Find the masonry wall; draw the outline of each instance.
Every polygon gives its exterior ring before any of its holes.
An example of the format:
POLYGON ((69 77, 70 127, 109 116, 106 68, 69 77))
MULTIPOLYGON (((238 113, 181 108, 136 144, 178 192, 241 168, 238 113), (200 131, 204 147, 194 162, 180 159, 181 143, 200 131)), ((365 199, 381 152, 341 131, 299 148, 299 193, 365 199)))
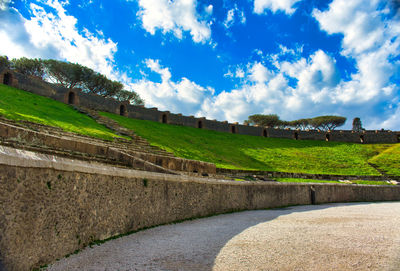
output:
POLYGON ((88 140, 62 137, 50 135, 30 130, 0 122, 0 140, 7 140, 16 141, 25 144, 43 147, 49 147, 53 149, 65 150, 87 154, 93 156, 102 156, 114 161, 117 161, 132 168, 156 172, 170 173, 170 170, 201 173, 202 174, 215 173, 216 169, 215 164, 199 161, 174 157, 168 157, 147 153, 136 152, 127 150, 123 151, 98 142, 88 142, 88 140))
MULTIPOLYGON (((75 105, 81 105, 92 109, 104 111, 112 113, 121 114, 120 107, 123 104, 127 110, 122 115, 132 118, 161 122, 198 128, 201 121, 202 129, 214 130, 221 132, 232 132, 240 134, 258 136, 264 136, 264 129, 267 137, 295 139, 302 140, 320 140, 359 143, 400 143, 400 132, 380 131, 367 131, 363 132, 341 131, 324 132, 318 131, 299 131, 288 129, 279 129, 248 126, 217 121, 171 113, 168 111, 160 111, 156 108, 147 108, 140 106, 131 105, 126 103, 119 102, 113 99, 106 99, 97 95, 84 93, 77 89, 71 90, 53 85, 33 77, 29 77, 13 72, 17 87, 33 93, 52 98, 61 102, 68 103, 68 95, 72 90, 76 95, 75 105)), ((1 79, 6 71, 0 73, 0 79, 1 79)))
POLYGON ((290 205, 311 203, 311 186, 315 191, 316 203, 361 201, 400 200, 400 186, 361 186, 334 184, 289 184, 254 182, 219 181, 210 179, 119 169, 102 165, 87 164, 81 161, 77 162, 66 159, 20 151, 14 152, 3 148, 0 154, 0 199, 2 207, 0 211, 0 257, 3 265, 9 270, 28 270, 54 261, 85 246, 93 240, 105 239, 112 236, 147 227, 192 218, 224 213, 232 211, 270 208, 290 205))

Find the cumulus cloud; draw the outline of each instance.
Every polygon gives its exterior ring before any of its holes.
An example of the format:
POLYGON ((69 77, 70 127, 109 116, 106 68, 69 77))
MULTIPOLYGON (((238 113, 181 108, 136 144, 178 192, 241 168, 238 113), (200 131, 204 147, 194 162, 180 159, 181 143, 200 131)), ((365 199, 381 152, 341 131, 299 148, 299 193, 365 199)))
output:
POLYGON ((397 17, 390 18, 388 6, 385 6, 386 2, 375 0, 366 2, 359 0, 350 1, 342 0, 335 0, 329 5, 329 9, 322 12, 318 10, 313 10, 313 15, 319 23, 321 28, 329 34, 336 34, 338 33, 343 35, 342 46, 342 54, 355 60, 357 72, 351 75, 351 80, 342 82, 335 90, 335 95, 338 102, 349 103, 371 103, 388 100, 394 95, 399 92, 399 87, 392 83, 395 76, 399 79, 400 62, 392 60, 400 55, 400 22, 397 17))
POLYGON ((387 129, 395 130, 398 131, 400 126, 400 103, 398 103, 393 111, 392 110, 393 114, 389 115, 387 119, 382 122, 378 120, 375 121, 375 123, 373 123, 373 127, 384 127, 387 129))
POLYGON ((154 82, 145 78, 138 81, 129 83, 129 86, 143 98, 148 106, 153 106, 157 107, 161 110, 168 110, 176 113, 180 112, 187 115, 193 114, 199 110, 203 101, 214 94, 214 90, 211 88, 205 88, 195 83, 184 77, 179 80, 180 81, 175 82, 171 80, 171 73, 168 68, 161 66, 160 61, 159 60, 147 59, 145 62, 146 67, 151 71, 160 75, 161 79, 161 83, 154 82))
MULTIPOLYGON (((206 22, 202 20, 196 10, 197 2, 196 0, 177 0, 173 1, 165 0, 140 0, 138 1, 140 8, 138 15, 142 21, 143 28, 151 34, 154 35, 159 28, 163 34, 171 32, 179 39, 183 39, 183 32, 189 32, 194 42, 199 43, 204 43, 211 38, 211 31, 209 26, 206 22)), ((212 13, 212 5, 209 5, 206 9, 207 13, 212 13)))
POLYGON ((278 69, 272 70, 268 68, 265 64, 258 62, 249 63, 244 71, 245 79, 240 87, 230 92, 223 92, 213 99, 209 99, 203 104, 201 113, 213 118, 222 119, 226 119, 232 121, 238 120, 242 121, 246 119, 248 115, 258 113, 268 114, 272 113, 276 113, 285 118, 290 119, 302 117, 312 114, 317 111, 322 112, 329 112, 336 106, 331 103, 328 89, 335 86, 337 82, 337 71, 334 60, 321 50, 314 53, 309 59, 302 58, 296 61, 290 62, 281 62, 278 69), (295 87, 290 86, 288 80, 289 77, 296 79, 297 83, 295 87))
POLYGON ((296 10, 296 8, 294 8, 294 5, 301 0, 254 0, 254 12, 257 14, 263 14, 267 8, 268 9, 275 13, 278 11, 281 11, 289 15, 293 14, 296 10))
POLYGON ((98 37, 86 29, 80 31, 77 27, 77 19, 67 14, 64 6, 68 3, 56 1, 48 1, 42 6, 31 3, 29 6, 31 14, 31 19, 25 19, 16 9, 10 9, 7 11, 1 11, 0 22, 0 54, 11 57, 54 58, 82 64, 115 79, 113 57, 117 49, 116 43, 109 39, 108 40, 98 37), (44 6, 53 11, 50 12, 46 11, 44 6))
POLYGON ((291 61, 278 59, 290 51, 291 55, 297 49, 282 48, 276 60, 276 66, 271 66, 263 62, 251 62, 246 65, 238 65, 233 71, 229 71, 226 76, 240 79, 241 83, 237 88, 230 91, 223 91, 217 95, 213 95, 214 91, 210 88, 204 87, 186 78, 173 82, 170 69, 161 66, 159 61, 150 59, 145 61, 147 68, 161 76, 161 83, 155 83, 146 78, 134 83, 130 86, 146 99, 147 104, 158 107, 162 110, 169 110, 197 116, 204 116, 211 119, 226 120, 232 122, 245 120, 249 115, 257 113, 268 114, 276 113, 287 120, 326 114, 335 114, 347 116, 351 123, 351 118, 358 116, 363 118, 365 127, 382 127, 391 129, 398 124, 399 118, 386 115, 387 120, 381 120, 380 124, 374 113, 378 110, 377 105, 380 99, 374 98, 365 102, 341 99, 341 89, 343 85, 358 82, 353 80, 346 82, 340 79, 335 59, 322 50, 317 50, 307 58, 300 57, 291 61), (289 84, 289 80, 294 80, 295 84, 289 84))
MULTIPOLYGON (((345 57, 355 60, 356 71, 347 80, 341 79, 334 58, 322 50, 317 50, 307 58, 299 57, 303 47, 293 49, 280 45, 280 52, 274 55, 264 56, 263 60, 271 63, 274 69, 267 68, 268 64, 256 62, 248 64, 243 72, 245 76, 240 87, 230 92, 224 92, 213 99, 207 100, 202 108, 202 113, 207 114, 209 109, 212 117, 233 121, 245 119, 249 113, 277 113, 284 118, 290 119, 325 114, 339 114, 351 117, 359 116, 366 120, 365 124, 366 128, 379 126, 390 129, 398 129, 399 121, 398 114, 399 102, 395 98, 399 93, 399 87, 394 84, 393 77, 399 79, 400 64, 398 60, 400 49, 400 23, 397 17, 390 17, 389 12, 384 2, 376 0, 366 2, 359 0, 352 1, 342 0, 334 0, 325 11, 314 10, 313 15, 320 25, 321 29, 329 34, 343 34, 341 54, 345 57), (284 55, 296 56, 294 61, 281 60, 284 55)), ((267 2, 259 1, 257 7, 260 12, 267 6, 267 2)), ((226 75, 235 78, 235 73, 231 71, 226 75)))

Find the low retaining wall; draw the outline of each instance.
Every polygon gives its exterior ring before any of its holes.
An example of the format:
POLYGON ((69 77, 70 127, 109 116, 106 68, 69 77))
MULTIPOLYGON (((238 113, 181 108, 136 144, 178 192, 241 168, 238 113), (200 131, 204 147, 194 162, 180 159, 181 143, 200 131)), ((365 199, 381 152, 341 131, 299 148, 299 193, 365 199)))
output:
POLYGON ((400 200, 400 187, 392 186, 360 186, 336 184, 289 184, 254 182, 219 181, 210 179, 147 172, 115 168, 107 165, 77 161, 3 147, 0 147, 0 200, 2 208, 0 210, 0 259, 7 270, 26 270, 46 264, 84 247, 93 240, 103 239, 130 231, 180 220, 241 210, 250 210, 301 204, 337 202, 362 201, 400 200))
POLYGON ((380 176, 366 175, 343 175, 321 174, 294 173, 286 172, 264 171, 237 170, 220 168, 217 168, 217 174, 219 174, 231 177, 242 177, 255 175, 258 176, 263 176, 269 178, 298 178, 303 179, 326 180, 362 180, 379 181, 396 180, 400 180, 400 176, 392 176, 388 175, 386 176, 378 175, 380 176))
POLYGON ((34 131, 15 126, 5 123, 0 122, 0 139, 9 140, 14 140, 18 142, 26 143, 31 145, 44 146, 57 149, 77 152, 94 156, 102 156, 112 160, 116 160, 131 168, 156 172, 171 173, 170 170, 196 172, 207 174, 216 172, 216 168, 214 164, 210 163, 173 157, 169 157, 145 153, 133 152, 126 152, 106 145, 94 144, 84 141, 79 141, 73 138, 60 137, 34 131))

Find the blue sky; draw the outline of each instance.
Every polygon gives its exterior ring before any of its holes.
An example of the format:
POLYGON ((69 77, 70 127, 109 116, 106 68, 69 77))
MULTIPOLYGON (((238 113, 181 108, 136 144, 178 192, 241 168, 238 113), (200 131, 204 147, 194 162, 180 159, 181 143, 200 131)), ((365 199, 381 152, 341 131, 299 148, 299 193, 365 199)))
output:
POLYGON ((11 57, 52 58, 83 64, 124 83, 127 89, 138 92, 145 101, 147 106, 189 115, 202 116, 213 119, 243 122, 251 114, 278 114, 282 119, 289 120, 324 115, 342 115, 348 118, 345 128, 350 128, 353 117, 360 117, 365 128, 400 130, 400 15, 393 1, 331 0, 327 1, 307 0, 240 0, 236 1, 186 0, 151 0, 25 1, 0 0, 0 54, 11 57))

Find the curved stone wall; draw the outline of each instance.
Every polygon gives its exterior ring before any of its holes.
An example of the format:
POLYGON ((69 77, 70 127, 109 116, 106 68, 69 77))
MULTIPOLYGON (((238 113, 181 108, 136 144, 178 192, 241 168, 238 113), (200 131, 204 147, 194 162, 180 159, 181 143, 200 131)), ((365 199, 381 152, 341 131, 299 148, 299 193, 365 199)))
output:
POLYGON ((64 158, 1 147, 0 152, 0 200, 2 208, 0 210, 0 260, 7 270, 29 270, 51 262, 84 247, 93 241, 103 239, 148 227, 194 218, 242 210, 261 209, 302 204, 337 202, 364 201, 400 200, 400 186, 376 186, 329 184, 292 184, 257 182, 237 182, 139 171, 117 168, 101 164, 70 160, 64 158))

